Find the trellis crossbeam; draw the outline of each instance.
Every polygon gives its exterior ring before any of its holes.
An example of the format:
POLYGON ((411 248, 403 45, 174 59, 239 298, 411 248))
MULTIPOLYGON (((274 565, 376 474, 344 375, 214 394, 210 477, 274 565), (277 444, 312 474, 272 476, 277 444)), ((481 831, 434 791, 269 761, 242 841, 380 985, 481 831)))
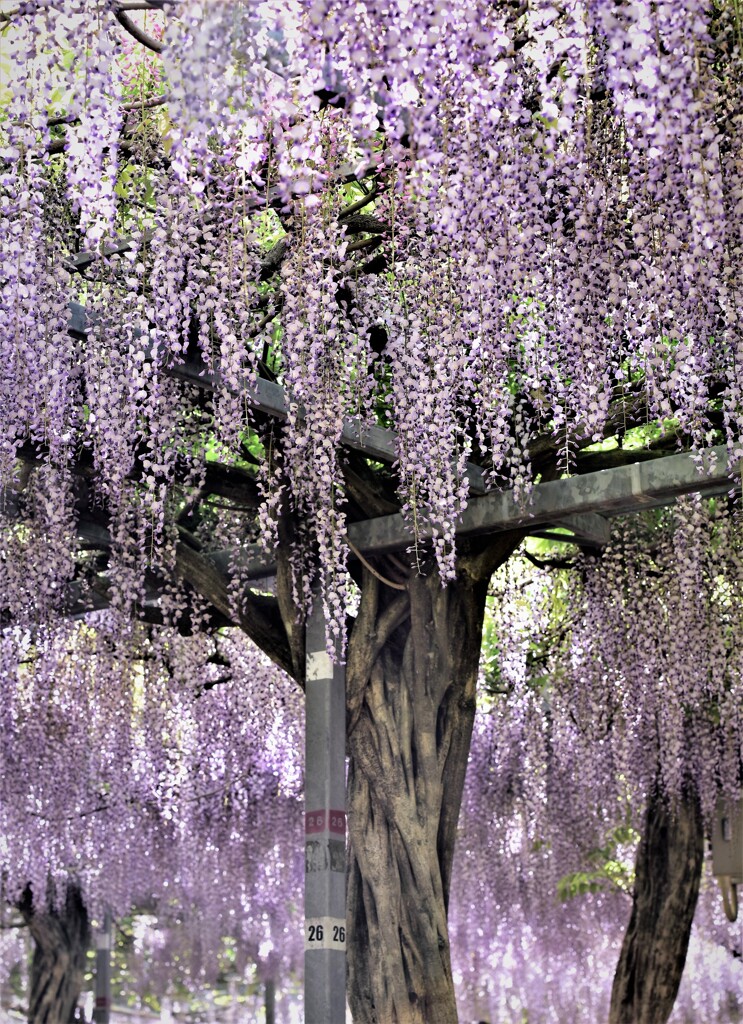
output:
MULTIPOLYGON (((527 502, 519 501, 511 490, 484 492, 482 469, 470 466, 470 480, 476 491, 456 528, 458 536, 523 529, 529 532, 543 532, 545 527, 564 526, 571 530, 577 542, 598 546, 608 542, 609 530, 606 517, 662 506, 695 491, 709 498, 740 487, 740 467, 730 467, 724 445, 698 453, 684 453, 535 485, 527 502)), ((351 545, 367 556, 407 549, 415 541, 411 525, 400 513, 349 524, 347 535, 351 545)), ((395 459, 395 432, 377 427, 363 427, 349 419, 344 428, 342 441, 372 458, 388 461, 395 459)), ((283 419, 288 413, 288 402, 282 386, 260 378, 245 391, 256 409, 283 419)), ((249 577, 264 577, 275 570, 274 563, 256 546, 243 552, 243 572, 249 577)), ((201 388, 215 389, 219 378, 186 363, 168 372, 201 388)), ((70 332, 85 337, 88 324, 84 307, 71 302, 70 332)), ((219 552, 210 556, 219 567, 227 570, 231 557, 230 552, 219 552)), ((424 541, 434 536, 435 525, 421 525, 417 540, 424 541)))
MULTIPOLYGON (((729 468, 726 446, 718 446, 695 453, 684 453, 539 484, 533 488, 530 500, 524 504, 515 497, 513 491, 494 491, 471 500, 457 528, 457 536, 497 532, 557 523, 571 516, 590 514, 608 516, 637 512, 669 504, 684 495, 697 492, 708 498, 740 488, 740 468, 729 468)), ((347 532, 350 542, 365 554, 392 552, 408 546, 413 542, 410 524, 399 513, 351 524, 347 532)), ((419 529, 419 539, 433 537, 433 527, 424 526, 419 529)))

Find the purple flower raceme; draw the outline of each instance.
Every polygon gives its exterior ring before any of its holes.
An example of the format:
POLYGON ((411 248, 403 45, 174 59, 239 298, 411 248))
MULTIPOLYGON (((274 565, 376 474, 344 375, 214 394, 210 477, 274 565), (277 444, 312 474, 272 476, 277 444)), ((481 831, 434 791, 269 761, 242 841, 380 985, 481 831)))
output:
POLYGON ((6 632, 1 642, 3 723, 0 751, 2 843, 0 854, 7 898, 13 900, 30 884, 35 894, 64 891, 68 878, 74 874, 92 917, 106 905, 119 916, 140 905, 157 906, 160 926, 186 935, 196 956, 179 968, 190 973, 190 981, 213 982, 224 938, 233 939, 243 958, 258 961, 270 937, 273 961, 262 966, 275 977, 289 977, 301 960, 296 923, 303 873, 300 851, 303 776, 300 758, 304 703, 296 688, 235 630, 220 639, 218 648, 203 635, 186 639, 168 628, 129 628, 122 619, 108 612, 94 621, 6 632))
POLYGON ((268 346, 273 351, 280 381, 307 406, 307 416, 291 415, 286 428, 288 500, 311 513, 334 622, 342 621, 344 548, 337 447, 342 413, 373 419, 383 391, 390 387, 391 422, 398 431, 402 506, 413 524, 432 522, 440 568, 451 575, 456 521, 468 498, 464 465, 475 449, 492 482, 509 482, 526 496, 531 482, 529 438, 550 430, 573 465, 576 434, 600 439, 623 393, 636 400, 639 379, 649 416, 672 417, 700 445, 710 434, 710 396, 721 403, 731 454, 737 449, 739 407, 738 245, 740 56, 734 21, 725 4, 711 16, 702 3, 617 6, 593 0, 521 11, 480 5, 298 3, 294 5, 179 4, 177 11, 147 13, 147 30, 163 49, 163 60, 144 49, 141 64, 107 4, 85 12, 54 2, 26 6, 8 28, 13 62, 1 197, 9 241, 3 251, 3 393, 14 396, 2 439, 4 479, 12 478, 15 447, 30 435, 58 447, 89 444, 108 499, 147 446, 147 463, 132 496, 162 536, 169 489, 194 410, 163 381, 163 373, 193 345, 223 383, 213 399, 213 431, 234 450, 251 419, 239 394, 268 346), (372 170, 380 187, 373 214, 388 221, 378 256, 387 269, 366 279, 361 258, 343 250, 344 233, 335 226, 347 182, 372 170), (130 255, 96 259, 82 296, 98 317, 97 339, 81 357, 60 329, 71 282, 61 265, 77 248, 104 249, 116 233, 132 237, 130 255), (361 296, 387 334, 384 373, 365 341, 370 320, 361 296), (281 280, 269 284, 264 253, 287 233, 281 280), (317 481, 309 501, 309 477, 290 468, 304 459, 317 481), (345 288, 358 298, 336 308, 334 296, 345 288))
MULTIPOLYGON (((742 58, 739 11, 734 3, 571 0, 514 5, 480 0, 307 0, 260 4, 187 0, 164 11, 132 12, 150 47, 135 46, 111 4, 36 0, 4 18, 3 118, 0 122, 0 582, 3 616, 17 631, 4 635, 2 675, 8 862, 18 864, 17 884, 63 878, 71 863, 86 865, 89 899, 103 899, 92 822, 63 828, 56 846, 45 845, 43 820, 102 798, 112 819, 111 901, 123 907, 155 881, 169 843, 179 841, 178 879, 195 907, 218 888, 238 921, 251 898, 284 921, 255 865, 260 854, 278 879, 295 870, 278 849, 245 839, 251 868, 239 859, 246 820, 264 826, 250 793, 270 791, 278 766, 255 739, 239 730, 257 711, 236 687, 215 687, 196 702, 177 663, 204 675, 203 650, 166 633, 141 642, 137 626, 117 645, 101 627, 57 624, 54 616, 92 598, 193 631, 241 617, 252 541, 275 542, 278 517, 294 513, 294 599, 305 605, 319 580, 334 653, 342 649, 350 593, 345 532, 360 513, 340 439, 345 418, 395 429, 395 464, 356 466, 376 514, 402 510, 417 537, 431 527, 441 580, 455 575, 457 522, 469 499, 468 461, 479 464, 489 485, 512 486, 526 507, 541 445, 560 453, 556 472, 574 470, 580 450, 638 426, 678 436, 687 447, 726 443, 731 459, 740 458, 743 405, 740 281, 743 277, 742 58), (183 561, 230 547, 234 577, 214 607, 196 598, 183 561), (285 389, 286 422, 268 418, 247 396, 259 379, 285 389), (39 758, 49 770, 16 800, 25 756, 39 758), (67 332, 70 299, 87 307, 87 331, 67 332), (147 857, 130 868, 126 850, 136 827, 147 857), (239 754, 252 773, 250 787, 233 787, 239 754), (92 751, 80 732, 86 714, 101 745, 92 751), (214 776, 229 798, 215 804, 206 793, 214 776), (64 773, 62 735, 79 760, 64 773), (246 811, 233 841, 231 806, 246 811)), ((575 811, 593 786, 605 806, 647 789, 658 761, 669 795, 693 778, 706 811, 740 759, 739 540, 734 520, 690 502, 682 518, 619 528, 598 569, 588 562, 573 601, 583 616, 559 651, 547 716, 526 673, 526 642, 513 609, 503 671, 515 695, 500 723, 495 773, 475 757, 505 827, 499 857, 516 850, 526 867, 508 883, 527 892, 522 928, 538 928, 531 853, 552 882, 577 868, 560 842, 558 817, 592 843, 606 822, 575 811), (524 842, 552 842, 556 861, 524 842)), ((527 954, 484 926, 475 971, 487 962, 490 938, 522 965, 527 954)), ((292 836, 296 778, 285 791, 286 837, 292 836)), ((503 992, 488 1012, 508 1011, 503 992)))

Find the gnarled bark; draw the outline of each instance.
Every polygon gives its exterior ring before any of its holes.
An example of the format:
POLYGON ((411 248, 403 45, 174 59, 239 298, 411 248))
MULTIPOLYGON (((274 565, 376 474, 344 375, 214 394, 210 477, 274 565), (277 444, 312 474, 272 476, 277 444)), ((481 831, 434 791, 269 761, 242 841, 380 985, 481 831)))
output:
POLYGON ((699 889, 703 860, 703 822, 697 798, 694 794, 686 794, 676 807, 669 807, 663 794, 656 791, 650 798, 636 861, 636 874, 632 913, 623 944, 613 983, 609 1024, 665 1024, 671 1014, 683 972, 699 889))
POLYGON ((475 712, 475 693, 487 583, 462 574, 444 589, 436 571, 411 578, 404 594, 389 588, 365 571, 360 610, 348 644, 347 683, 349 710, 349 751, 348 810, 350 849, 348 882, 349 1000, 356 1024, 453 1024, 457 1019, 450 959, 447 910, 456 828, 475 712))
POLYGON ((29 1024, 68 1024, 72 1022, 84 980, 86 954, 91 938, 88 916, 78 888, 74 885, 69 885, 63 902, 57 907, 40 910, 32 905, 30 892, 26 892, 20 908, 35 944, 32 960, 28 1015, 29 1024))

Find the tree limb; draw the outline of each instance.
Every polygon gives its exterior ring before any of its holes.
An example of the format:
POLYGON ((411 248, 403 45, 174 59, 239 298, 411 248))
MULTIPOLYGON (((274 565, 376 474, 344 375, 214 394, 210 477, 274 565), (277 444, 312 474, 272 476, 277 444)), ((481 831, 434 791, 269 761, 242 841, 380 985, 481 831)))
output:
MULTIPOLYGON (((113 10, 114 16, 121 26, 138 42, 153 52, 160 54, 164 48, 163 44, 137 25, 124 10, 124 5, 122 2, 113 10)), ((151 9, 148 7, 143 8, 141 7, 132 8, 130 6, 129 10, 151 9)))
POLYGON ((384 190, 377 188, 376 182, 371 191, 354 203, 342 210, 338 217, 339 221, 343 221, 364 208, 379 197, 384 190))
POLYGON ((221 463, 208 462, 206 468, 206 475, 201 492, 202 496, 211 495, 221 497, 234 502, 248 508, 257 510, 261 504, 261 498, 256 480, 253 474, 247 470, 237 466, 228 466, 221 463))
MULTIPOLYGON (((546 569, 550 568, 561 569, 570 569, 575 567, 575 561, 566 559, 557 559, 553 558, 541 559, 533 555, 528 550, 524 549, 519 553, 525 557, 531 564, 540 569, 546 569)), ((568 540, 571 538, 565 538, 568 540)))
POLYGON ((390 227, 387 222, 379 218, 369 215, 361 214, 349 215, 348 211, 344 209, 338 217, 347 234, 372 233, 381 234, 385 234, 390 231, 390 227))
POLYGON ((632 449, 616 448, 605 451, 585 452, 579 452, 576 458, 576 472, 579 474, 595 472, 602 469, 616 468, 634 463, 667 457, 670 449, 632 449))
POLYGON ((346 536, 346 543, 350 549, 365 568, 383 584, 396 590, 403 591, 407 590, 407 586, 398 582, 393 581, 385 577, 379 572, 367 561, 359 550, 350 541, 346 536))
POLYGON ((167 6, 175 6, 179 0, 118 0, 117 8, 122 11, 162 11, 167 6))
POLYGON ((169 92, 146 100, 134 101, 120 106, 120 109, 125 112, 133 112, 142 109, 152 109, 167 103, 171 98, 169 92))

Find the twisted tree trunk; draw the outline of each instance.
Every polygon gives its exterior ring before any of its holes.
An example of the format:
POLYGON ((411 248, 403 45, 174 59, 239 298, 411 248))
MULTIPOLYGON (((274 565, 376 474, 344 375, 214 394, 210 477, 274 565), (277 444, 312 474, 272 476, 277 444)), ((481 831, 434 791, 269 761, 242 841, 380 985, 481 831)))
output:
POLYGON ((686 793, 676 808, 669 807, 662 793, 657 791, 650 797, 643 832, 637 855, 633 907, 613 983, 609 1024, 665 1024, 671 1014, 682 977, 699 890, 703 860, 703 823, 697 797, 686 793))
POLYGON ((453 1024, 457 1019, 450 958, 447 912, 455 836, 475 711, 475 693, 487 583, 462 573, 444 589, 436 571, 410 578, 405 592, 396 594, 367 572, 364 577, 360 610, 350 639, 347 665, 349 778, 348 797, 350 852, 347 913, 349 934, 348 999, 356 1024, 453 1024))
POLYGON ((32 961, 28 1015, 29 1024, 68 1024, 72 1022, 84 980, 86 954, 91 940, 88 916, 78 887, 71 883, 67 889, 64 901, 58 907, 47 907, 45 911, 33 906, 30 891, 25 894, 20 908, 35 944, 32 961))

